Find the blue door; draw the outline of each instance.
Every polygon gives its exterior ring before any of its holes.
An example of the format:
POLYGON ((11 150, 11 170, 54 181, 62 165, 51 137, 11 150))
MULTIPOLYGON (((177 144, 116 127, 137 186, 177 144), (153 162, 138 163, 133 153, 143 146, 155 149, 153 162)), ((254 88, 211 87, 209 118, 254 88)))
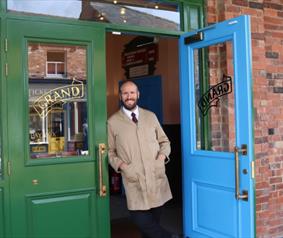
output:
POLYGON ((255 237, 254 226, 254 179, 253 146, 252 95, 251 65, 250 20, 249 16, 241 16, 236 18, 210 26, 192 33, 185 34, 180 39, 181 75, 181 112, 183 175, 184 229, 185 237, 213 237, 217 238, 226 237, 255 237))

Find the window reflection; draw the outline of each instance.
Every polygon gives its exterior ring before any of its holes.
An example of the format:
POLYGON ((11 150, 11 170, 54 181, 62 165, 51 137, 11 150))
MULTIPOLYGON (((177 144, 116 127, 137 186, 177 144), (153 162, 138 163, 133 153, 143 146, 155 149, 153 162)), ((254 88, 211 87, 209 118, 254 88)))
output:
POLYGON ((47 0, 8 0, 8 10, 12 11, 25 12, 53 16, 57 16, 85 20, 121 24, 159 28, 175 30, 180 30, 180 16, 178 4, 170 2, 143 0, 132 1, 130 0, 117 1, 109 0, 102 0, 98 1, 92 0, 47 0))
POLYGON ((30 151, 32 158, 61 157, 80 155, 88 155, 88 149, 87 102, 86 51, 86 47, 36 43, 30 43, 28 47, 29 83, 29 129, 30 151))
POLYGON ((65 77, 66 75, 65 63, 66 59, 65 56, 65 52, 60 52, 48 51, 47 54, 47 76, 50 77, 65 77))

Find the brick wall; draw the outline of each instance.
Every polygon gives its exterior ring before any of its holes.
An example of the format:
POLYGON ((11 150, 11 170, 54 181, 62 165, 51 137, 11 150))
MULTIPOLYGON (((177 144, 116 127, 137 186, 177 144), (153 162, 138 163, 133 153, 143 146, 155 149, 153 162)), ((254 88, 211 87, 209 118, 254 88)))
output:
POLYGON ((256 226, 257 237, 283 237, 283 132, 283 0, 256 0, 252 1, 244 0, 207 0, 206 4, 207 20, 209 24, 245 14, 251 15, 253 73, 254 117, 254 133, 256 168, 256 226))

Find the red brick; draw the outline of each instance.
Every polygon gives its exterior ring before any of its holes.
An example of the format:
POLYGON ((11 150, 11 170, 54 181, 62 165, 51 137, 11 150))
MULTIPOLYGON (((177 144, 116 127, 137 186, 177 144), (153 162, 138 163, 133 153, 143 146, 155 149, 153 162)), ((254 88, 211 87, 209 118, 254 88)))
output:
POLYGON ((281 183, 282 181, 282 177, 274 177, 270 178, 270 184, 281 183))
POLYGON ((268 202, 269 198, 269 196, 264 196, 262 197, 257 197, 256 199, 256 203, 259 204, 263 203, 268 202))

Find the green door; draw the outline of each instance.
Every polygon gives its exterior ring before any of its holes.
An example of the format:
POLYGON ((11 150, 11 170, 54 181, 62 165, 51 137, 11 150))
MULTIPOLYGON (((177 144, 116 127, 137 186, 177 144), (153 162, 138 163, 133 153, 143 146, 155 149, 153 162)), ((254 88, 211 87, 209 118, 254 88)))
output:
POLYGON ((6 70, 7 76, 8 118, 8 143, 11 210, 11 237, 49 237, 62 237, 66 238, 75 237, 110 237, 109 214, 109 206, 107 165, 105 148, 106 140, 106 92, 105 69, 105 36, 104 29, 94 27, 90 25, 64 24, 18 19, 7 19, 7 65, 6 70))

